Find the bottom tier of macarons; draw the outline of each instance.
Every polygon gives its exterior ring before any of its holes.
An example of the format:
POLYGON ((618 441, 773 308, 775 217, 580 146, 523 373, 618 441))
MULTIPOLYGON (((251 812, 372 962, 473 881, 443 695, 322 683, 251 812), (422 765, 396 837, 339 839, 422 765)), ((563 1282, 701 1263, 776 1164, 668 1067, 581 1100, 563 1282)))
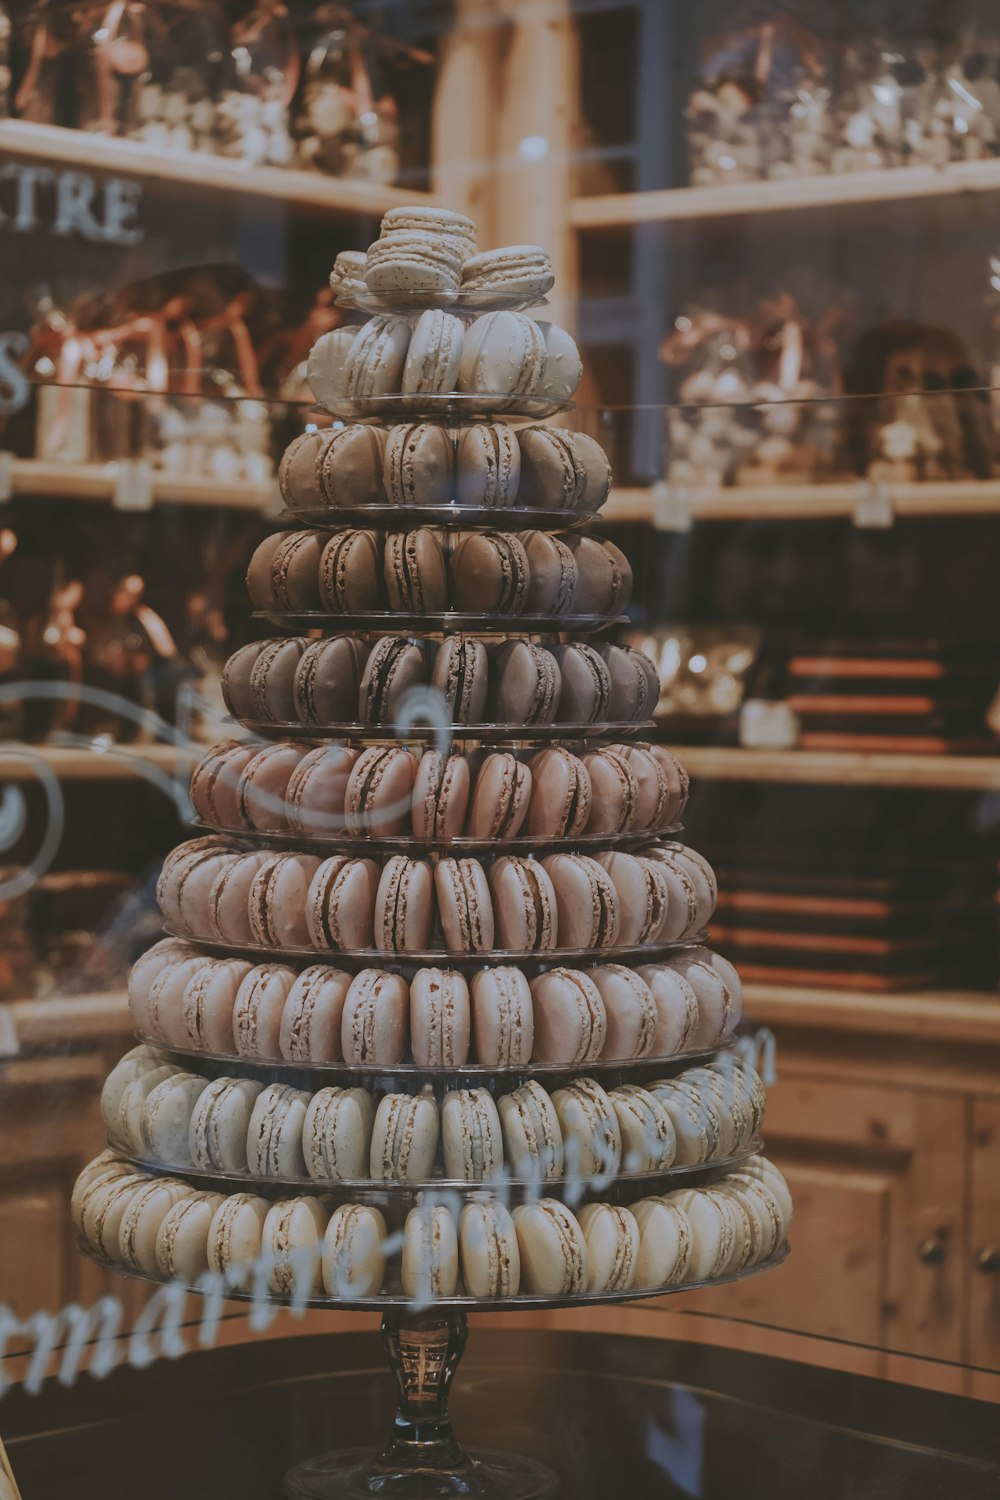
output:
POLYGON ((375 1198, 333 1207, 321 1194, 272 1199, 251 1193, 221 1194, 201 1190, 181 1179, 142 1172, 110 1150, 85 1167, 74 1188, 71 1213, 82 1242, 92 1257, 144 1277, 209 1288, 212 1272, 226 1291, 298 1302, 432 1302, 438 1299, 481 1301, 650 1295, 730 1279, 782 1258, 791 1224, 792 1200, 780 1171, 759 1155, 707 1185, 644 1198, 629 1206, 593 1203, 574 1211, 556 1199, 541 1197, 512 1209, 485 1191, 460 1203, 446 1195, 425 1194, 398 1225, 392 1222, 390 1205, 375 1198))

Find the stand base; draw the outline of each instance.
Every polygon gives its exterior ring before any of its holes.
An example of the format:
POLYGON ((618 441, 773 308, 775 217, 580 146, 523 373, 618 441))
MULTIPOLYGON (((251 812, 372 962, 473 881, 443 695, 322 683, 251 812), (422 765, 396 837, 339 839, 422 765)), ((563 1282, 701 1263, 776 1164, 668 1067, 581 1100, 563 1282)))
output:
POLYGON ((529 1459, 487 1450, 472 1450, 456 1468, 408 1467, 387 1464, 384 1450, 356 1449, 328 1454, 299 1465, 285 1477, 285 1492, 289 1500, 371 1500, 377 1496, 390 1500, 449 1500, 453 1497, 468 1497, 472 1500, 555 1500, 559 1490, 557 1476, 548 1468, 529 1459))

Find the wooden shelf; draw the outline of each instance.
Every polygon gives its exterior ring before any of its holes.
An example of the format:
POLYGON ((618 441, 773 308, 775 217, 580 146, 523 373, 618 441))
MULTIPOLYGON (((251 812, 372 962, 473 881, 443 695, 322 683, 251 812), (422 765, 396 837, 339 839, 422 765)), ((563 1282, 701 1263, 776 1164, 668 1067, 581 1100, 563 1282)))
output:
MULTIPOLYGON (((687 493, 686 504, 693 520, 716 521, 741 520, 852 519, 866 490, 863 481, 763 486, 735 486, 687 493)), ((889 486, 893 514, 902 517, 929 517, 949 515, 1000 515, 1000 479, 944 482, 902 483, 889 486)), ((600 519, 615 522, 640 521, 656 524, 657 496, 655 487, 613 488, 600 519)))
POLYGON ((588 230, 619 227, 643 223, 682 221, 852 206, 1000 191, 1000 158, 969 163, 953 163, 941 169, 923 166, 895 168, 868 172, 797 177, 785 180, 762 180, 741 184, 682 188, 575 198, 570 205, 570 221, 575 230, 588 230))
POLYGON ((27 745, 18 753, 8 746, 0 748, 0 780, 30 781, 37 778, 37 771, 32 769, 32 762, 42 762, 62 780, 83 781, 103 781, 132 779, 143 774, 147 767, 171 776, 188 768, 207 747, 195 747, 189 752, 182 752, 172 746, 163 744, 139 744, 135 745, 113 745, 103 751, 87 748, 40 745, 27 745))
POLYGON ((132 1035, 134 1023, 129 1010, 127 995, 123 990, 93 995, 58 996, 46 999, 26 999, 0 1004, 0 1056, 6 1057, 37 1050, 62 1050, 108 1038, 122 1038, 132 1035))
MULTIPOLYGON (((116 463, 71 465, 33 460, 13 460, 11 467, 11 496, 37 496, 94 501, 114 501, 117 484, 117 467, 116 463)), ((154 502, 276 513, 282 508, 276 480, 262 485, 246 482, 226 483, 201 475, 176 475, 154 470, 152 474, 152 492, 154 502)))
POLYGON ((201 190, 272 199, 342 217, 363 216, 378 218, 389 208, 409 203, 434 201, 431 195, 409 188, 386 186, 357 179, 326 177, 319 173, 252 165, 207 153, 157 151, 140 142, 18 120, 0 121, 0 156, 11 156, 85 168, 91 171, 112 172, 201 190))
POLYGON ((1000 790, 1000 756, 960 756, 790 750, 757 750, 731 746, 677 746, 677 753, 691 776, 706 779, 739 781, 924 788, 967 792, 1000 790))
POLYGON ((935 1040, 1000 1046, 1000 993, 943 989, 873 995, 864 992, 751 983, 745 986, 746 1010, 752 1021, 770 1026, 794 1026, 906 1037, 912 1040, 935 1040))

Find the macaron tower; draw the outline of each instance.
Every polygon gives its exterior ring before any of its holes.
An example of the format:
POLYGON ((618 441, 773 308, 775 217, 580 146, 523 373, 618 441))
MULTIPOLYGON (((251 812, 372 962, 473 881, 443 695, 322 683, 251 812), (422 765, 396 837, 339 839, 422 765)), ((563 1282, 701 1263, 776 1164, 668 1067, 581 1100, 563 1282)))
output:
POLYGON ((234 653, 223 674, 232 737, 208 752, 192 777, 195 835, 166 858, 157 891, 167 935, 135 964, 128 987, 139 1043, 110 1074, 100 1101, 110 1146, 79 1178, 71 1205, 83 1246, 95 1259, 156 1280, 222 1278, 233 1295, 380 1311, 400 1402, 394 1436, 381 1455, 331 1454, 292 1471, 289 1495, 555 1494, 555 1476, 511 1454, 463 1454, 447 1423, 447 1391, 473 1310, 638 1299, 745 1276, 784 1258, 792 1205, 782 1174, 760 1154, 764 1091, 755 1071, 732 1046, 743 1002, 737 971, 703 944, 717 894, 711 866, 679 837, 688 779, 676 758, 648 737, 660 685, 651 661, 617 641, 633 579, 627 558, 592 527, 612 483, 608 459, 593 438, 546 420, 568 411, 582 370, 572 336, 534 314, 553 281, 547 253, 532 245, 480 250, 473 222, 459 213, 421 207, 392 210, 368 255, 340 255, 330 281, 352 321, 317 341, 308 368, 326 417, 291 444, 280 466, 285 522, 250 558, 247 583, 260 637, 234 653))

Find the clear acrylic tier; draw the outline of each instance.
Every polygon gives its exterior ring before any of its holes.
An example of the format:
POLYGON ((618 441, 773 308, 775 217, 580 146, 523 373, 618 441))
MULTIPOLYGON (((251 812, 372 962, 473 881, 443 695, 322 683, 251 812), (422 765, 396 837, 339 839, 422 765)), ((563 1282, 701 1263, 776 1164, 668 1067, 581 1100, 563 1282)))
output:
POLYGON ((454 290, 403 290, 374 293, 366 291, 341 295, 336 300, 336 306, 346 310, 363 312, 373 315, 389 313, 400 317, 417 316, 424 310, 438 308, 470 319, 491 311, 524 311, 549 305, 547 296, 526 294, 522 291, 505 294, 495 291, 471 291, 460 289, 454 290))
POLYGON ((682 825, 672 825, 664 829, 620 832, 616 834, 588 833, 560 836, 520 834, 511 838, 500 835, 486 840, 465 835, 450 839, 426 839, 404 834, 392 836, 336 830, 326 833, 298 833, 291 830, 263 831, 243 827, 228 827, 195 819, 191 826, 201 832, 225 835, 250 846, 265 845, 279 849, 340 851, 354 853, 422 855, 433 854, 455 857, 504 854, 545 855, 558 852, 639 851, 649 845, 675 839, 682 831, 682 825))
POLYGON ((460 632, 474 633, 477 637, 494 638, 526 635, 541 638, 575 635, 597 636, 628 625, 628 617, 620 614, 535 614, 505 615, 451 611, 436 613, 379 612, 341 613, 324 610, 291 612, 261 609, 253 611, 253 618, 268 621, 279 627, 299 631, 341 632, 348 629, 366 635, 390 636, 441 637, 460 632))
POLYGON ((440 393, 395 393, 350 398, 346 397, 316 405, 314 411, 342 420, 374 418, 390 421, 419 418, 476 420, 497 418, 539 421, 572 410, 575 404, 569 400, 533 395, 471 393, 453 391, 440 393))
POLYGON ((567 745, 605 742, 651 735, 655 727, 652 720, 579 723, 515 724, 494 722, 396 725, 347 722, 316 724, 297 721, 280 721, 231 718, 227 721, 266 739, 283 738, 321 742, 333 740, 351 744, 406 743, 474 743, 486 747, 501 745, 546 745, 559 742, 567 745))
POLYGON ((445 504, 407 504, 398 506, 386 504, 298 507, 285 509, 277 519, 290 523, 300 523, 311 528, 337 530, 349 526, 400 531, 418 526, 429 526, 451 531, 484 529, 508 532, 520 532, 534 529, 553 532, 575 532, 600 519, 600 512, 556 509, 517 505, 475 506, 455 502, 445 504))

